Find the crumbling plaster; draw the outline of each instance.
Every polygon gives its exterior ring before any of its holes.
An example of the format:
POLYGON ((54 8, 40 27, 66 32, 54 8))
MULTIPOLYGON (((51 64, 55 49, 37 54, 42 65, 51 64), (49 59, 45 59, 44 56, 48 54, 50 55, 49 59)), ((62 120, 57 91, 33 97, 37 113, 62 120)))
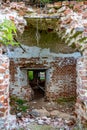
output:
POLYGON ((46 89, 45 96, 50 100, 54 100, 57 98, 62 96, 65 97, 76 95, 76 59, 81 56, 80 53, 76 52, 71 54, 59 54, 51 53, 49 49, 42 49, 37 47, 33 47, 23 46, 23 48, 27 51, 25 52, 24 53, 22 49, 18 47, 11 51, 11 47, 10 50, 10 54, 8 54, 8 56, 10 59, 10 73, 11 77, 10 82, 10 91, 11 95, 13 95, 30 100, 32 99, 31 94, 32 96, 32 90, 29 84, 27 73, 28 67, 29 69, 36 68, 43 68, 47 69, 46 74, 46 89))
MULTIPOLYGON (((30 17, 28 14, 28 17, 41 18, 46 17, 44 18, 50 17, 55 18, 56 15, 60 19, 58 23, 57 29, 58 35, 62 36, 62 38, 64 38, 67 44, 68 43, 70 45, 74 45, 81 50, 85 50, 82 57, 78 59, 77 68, 77 97, 76 112, 80 121, 80 118, 82 121, 86 120, 87 122, 86 114, 87 108, 86 99, 87 101, 86 90, 87 85, 86 81, 87 79, 86 72, 87 68, 86 67, 87 55, 86 51, 87 45, 85 44, 87 41, 86 37, 87 37, 87 17, 87 12, 86 14, 87 8, 87 2, 80 2, 76 4, 76 2, 74 5, 74 1, 72 4, 73 8, 71 8, 68 6, 66 6, 67 2, 65 2, 63 7, 59 9, 60 5, 57 3, 56 2, 53 6, 49 5, 48 6, 48 12, 51 12, 49 11, 51 7, 54 8, 56 7, 55 13, 49 14, 48 16, 46 12, 45 16, 43 12, 43 15, 39 13, 38 15, 38 9, 36 9, 36 14, 35 11, 31 8, 27 10, 33 13, 30 13, 30 17), (75 34, 81 31, 81 33, 76 36, 75 34), (42 17, 39 16, 42 15, 42 17), (81 69, 83 70, 80 70, 81 69), (81 71, 83 72, 80 72, 81 71)), ((16 14, 18 9, 19 9, 19 11, 18 11, 20 15, 24 16, 23 12, 20 12, 20 9, 22 11, 24 7, 25 11, 26 9, 23 4, 23 7, 18 4, 15 3, 15 6, 13 2, 11 5, 11 8, 10 6, 5 9, 5 7, 2 8, 0 16, 2 17, 3 14, 8 16, 8 20, 9 18, 13 20, 13 21, 17 20, 17 21, 16 24, 18 25, 20 24, 17 24, 20 20, 15 19, 17 18, 12 16, 14 15, 13 14, 12 11, 16 10, 16 14), (9 11, 6 11, 10 9, 10 13, 9 11), (9 13, 9 16, 6 14, 9 13), (6 10, 3 10, 4 9, 6 10), (4 11, 6 12, 3 12, 4 11)), ((18 61, 16 61, 17 55, 16 56, 12 62, 19 63, 17 62, 21 60, 19 58, 18 61)), ((0 107, 1 111, 0 110, 1 114, 3 112, 2 107, 1 105, 0 107)), ((3 58, 3 56, 1 53, 1 59, 4 59, 5 62, 6 59, 3 58)), ((21 22, 23 23, 22 29, 24 28, 25 22, 21 22)), ((11 57, 12 53, 14 54, 12 51, 11 55, 9 53, 9 57, 12 58, 14 57, 11 57)), ((9 89, 9 82, 8 80, 7 86, 9 89)), ((48 77, 49 77, 50 71, 48 70, 49 73, 47 73, 48 77)), ((4 82, 6 78, 6 76, 4 79, 1 77, 3 80, 4 82)), ((2 61, 1 63, 1 67, 3 68, 2 61)), ((8 96, 7 99, 7 104, 9 104, 8 100, 8 96)), ((2 97, 3 95, 1 92, 0 96, 2 97)), ((2 99, 1 97, 0 102, 1 104, 2 99)), ((48 82, 50 79, 50 78, 48 78, 48 82)), ((7 108, 6 110, 8 111, 9 109, 7 108)), ((2 83, 0 86, 1 87, 2 87, 2 83)), ((50 59, 52 60, 52 56, 50 59)), ((43 59, 42 57, 39 58, 43 59)), ((33 62, 35 60, 34 58, 33 62)), ((27 61, 26 61, 27 63, 29 62, 27 61)), ((23 57, 23 52, 22 55, 23 57)), ((5 76, 5 71, 4 74, 5 76)), ((44 12, 44 10, 42 11, 44 12)), ((21 23, 20 21, 19 23, 21 23)), ((55 55, 54 53, 53 55, 55 55)), ((62 58, 64 58, 63 56, 62 58)), ((42 62, 41 60, 40 62, 42 62)), ((16 65, 15 67, 17 67, 16 65)), ((17 70, 19 70, 18 68, 17 70)), ((69 6, 69 3, 68 4, 69 6)), ((20 31, 20 28, 19 29, 20 31)), ((22 31, 23 33, 23 30, 22 31)), ((53 57, 54 59, 54 56, 53 57)), ((8 62, 7 63, 8 65, 8 62)), ((14 66, 13 67, 14 69, 14 66)), ((1 73, 2 75, 2 72, 1 73)), ((9 77, 8 78, 9 80, 9 77)))

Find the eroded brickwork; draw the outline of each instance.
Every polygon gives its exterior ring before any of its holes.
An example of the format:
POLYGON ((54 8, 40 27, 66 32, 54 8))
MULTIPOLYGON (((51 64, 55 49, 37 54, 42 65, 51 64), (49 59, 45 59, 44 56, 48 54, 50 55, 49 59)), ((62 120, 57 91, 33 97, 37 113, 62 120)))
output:
POLYGON ((77 116, 79 120, 83 123, 86 123, 87 119, 87 51, 86 49, 83 53, 83 57, 79 58, 77 62, 77 95, 76 110, 77 116))
POLYGON ((0 128, 1 130, 4 126, 6 122, 5 122, 8 116, 9 112, 9 59, 8 59, 6 55, 5 57, 2 53, 2 50, 0 46, 0 128))
POLYGON ((76 59, 73 57, 57 57, 50 59, 50 55, 49 57, 45 57, 39 58, 41 57, 27 58, 17 58, 15 59, 11 58, 10 61, 10 77, 11 75, 10 84, 10 95, 18 96, 19 97, 29 100, 32 98, 32 88, 30 87, 28 78, 27 73, 28 68, 44 68, 48 69, 46 71, 46 89, 45 94, 48 100, 55 100, 60 97, 65 97, 76 96, 76 59))
POLYGON ((50 82, 50 86, 46 89, 48 89, 47 93, 47 97, 50 99, 54 99, 54 100, 59 98, 62 97, 71 97, 76 96, 76 60, 73 58, 67 57, 69 58, 55 58, 55 62, 54 60, 51 64, 53 70, 50 82))

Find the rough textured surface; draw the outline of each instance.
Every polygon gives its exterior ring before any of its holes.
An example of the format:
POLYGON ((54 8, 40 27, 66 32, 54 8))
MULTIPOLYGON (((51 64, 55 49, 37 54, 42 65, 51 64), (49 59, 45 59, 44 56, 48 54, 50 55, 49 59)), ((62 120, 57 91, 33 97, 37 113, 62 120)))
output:
POLYGON ((80 56, 80 54, 79 53, 65 54, 67 55, 61 54, 56 54, 50 53, 48 49, 42 49, 35 47, 30 47, 23 46, 25 47, 27 52, 23 53, 21 49, 20 48, 16 48, 11 52, 10 50, 10 56, 9 54, 10 60, 10 76, 11 74, 10 83, 10 91, 11 95, 13 95, 29 100, 31 99, 32 91, 31 87, 30 87, 27 74, 28 68, 32 69, 33 68, 37 68, 35 69, 42 68, 46 68, 46 79, 45 94, 48 100, 54 100, 58 98, 59 97, 63 97, 76 96, 76 57, 80 56), (30 54, 29 50, 33 51, 30 54), (15 53, 16 55, 13 54, 15 53), (14 55, 11 55, 12 54, 14 55))
POLYGON ((79 121, 83 122, 81 123, 86 123, 87 119, 87 66, 86 68, 87 62, 87 57, 86 53, 87 55, 87 51, 86 49, 83 53, 83 57, 79 58, 77 62, 77 95, 76 110, 77 116, 79 121))
POLYGON ((4 56, 1 52, 2 52, 1 49, 2 50, 0 45, 0 128, 1 129, 2 129, 6 122, 5 122, 8 117, 9 113, 9 60, 7 56, 4 56))
POLYGON ((51 52, 58 53, 63 53, 67 54, 68 53, 72 53, 76 51, 75 48, 73 48, 69 46, 68 47, 66 43, 65 45, 65 41, 61 39, 62 38, 58 36, 57 33, 50 29, 49 30, 48 24, 47 25, 43 25, 48 27, 48 28, 44 29, 44 31, 41 27, 40 29, 40 25, 42 25, 46 22, 48 22, 49 21, 54 23, 55 26, 55 22, 53 22, 53 20, 46 19, 45 21, 45 19, 41 21, 41 24, 40 21, 38 19, 34 19, 30 19, 28 23, 27 24, 27 28, 26 26, 25 30, 21 36, 19 34, 17 38, 19 42, 25 45, 30 46, 36 46, 44 49, 45 48, 49 48, 51 52), (38 20, 39 23, 38 27, 39 25, 38 35, 37 32, 37 20, 38 20), (32 25, 33 21, 35 26, 32 26, 32 25), (37 34, 38 36, 38 43, 37 40, 37 34))
MULTIPOLYGON (((67 96, 66 91, 64 92, 65 88, 69 88, 71 87, 67 85, 71 83, 72 87, 73 86, 71 82, 73 81, 72 75, 74 74, 75 77, 76 71, 75 73, 71 74, 69 71, 69 76, 67 74, 65 78, 69 77, 68 81, 69 82, 63 83, 64 88, 59 92, 58 88, 57 85, 61 86, 62 82, 60 82, 62 78, 66 79, 62 76, 67 73, 63 71, 67 66, 72 70, 74 70, 70 67, 75 67, 75 65, 74 58, 64 58, 64 57, 55 60, 56 56, 58 58, 58 55, 53 54, 49 56, 45 57, 44 53, 40 53, 41 51, 40 49, 38 53, 38 47, 36 52, 36 50, 33 51, 33 57, 32 55, 31 48, 28 56, 29 60, 26 60, 26 56, 22 53, 18 52, 16 56, 14 57, 9 56, 11 58, 15 58, 11 60, 12 67, 14 74, 12 79, 10 80, 14 79, 16 81, 14 85, 14 81, 11 82, 12 89, 10 90, 14 92, 14 94, 20 95, 26 97, 29 99, 30 95, 28 94, 28 98, 26 94, 26 91, 29 91, 30 94, 31 89, 28 86, 28 90, 26 89, 27 87, 25 83, 26 79, 26 74, 25 70, 20 71, 20 67, 33 67, 37 66, 42 67, 51 67, 51 69, 48 69, 47 72, 48 79, 47 80, 47 84, 46 88, 51 88, 46 91, 46 96, 51 99, 55 98, 55 97, 59 96, 59 95, 62 90, 62 95, 67 96), (63 60, 63 62, 61 67, 59 63, 59 59, 63 60), (56 72, 57 69, 58 73, 61 72, 61 76, 59 78, 57 73, 56 72), (24 76, 23 78, 23 73, 25 75, 25 79, 23 82, 24 76), (18 57, 19 53, 21 55, 19 59, 18 57), (23 86, 21 87, 21 82, 23 86), (52 87, 55 86, 55 89, 52 87), (55 90, 57 91, 55 93, 54 89, 55 90), (73 61, 72 63, 69 61, 73 61), (16 90, 13 86, 15 86, 16 90), (48 60, 49 62, 46 61, 48 60), (52 75, 55 74, 54 76, 52 75)), ((56 27, 54 28, 53 24, 45 23, 48 25, 49 29, 54 29, 62 39, 64 39, 66 43, 73 46, 73 44, 77 48, 81 50, 84 50, 84 48, 87 48, 87 46, 84 45, 87 41, 87 13, 86 14, 87 8, 87 2, 81 2, 77 3, 71 2, 72 6, 63 6, 61 7, 60 3, 54 3, 54 5, 47 5, 47 10, 42 9, 42 14, 40 9, 36 9, 34 10, 31 8, 28 9, 28 15, 26 15, 26 18, 56 18, 57 16, 58 20, 56 24, 55 23, 56 27), (50 8, 54 8, 52 9, 50 11, 50 8)), ((86 89, 87 83, 86 70, 87 70, 86 66, 87 58, 87 53, 85 49, 83 56, 83 57, 78 60, 77 65, 77 75, 78 73, 77 82, 77 94, 78 94, 76 106, 76 110, 79 120, 81 119, 82 122, 87 121, 87 101, 86 103, 87 97, 87 93, 86 89)), ((8 58, 7 58, 1 54, 0 57, 1 58, 0 63, 0 75, 1 73, 0 80, 1 87, 0 98, 1 105, 0 110, 0 116, 5 118, 8 113, 8 89, 9 87, 8 82, 9 84, 8 77, 9 79, 8 72, 8 67, 2 66, 2 63, 6 63, 7 66, 8 64, 8 58), (3 88, 2 84, 4 84, 6 88, 3 88)), ((13 17, 13 13, 16 16, 17 11, 19 12, 18 14, 18 19, 20 15, 21 16, 24 16, 23 11, 22 11, 25 7, 20 6, 20 3, 18 6, 17 3, 13 3, 6 8, 6 6, 2 6, 0 14, 2 20, 2 16, 7 16, 6 18, 16 21, 16 25, 20 25, 17 23, 22 23, 23 26, 18 26, 22 28, 19 28, 20 32, 23 31, 24 27, 26 24, 22 17, 21 17, 23 21, 15 19, 17 18, 17 17, 13 17), (14 11, 14 10, 16 10, 15 14, 14 11)), ((68 4, 69 5, 69 3, 65 2, 65 4, 63 3, 64 5, 68 4)), ((68 91, 71 92, 72 88, 68 91)), ((75 92, 74 89, 73 92, 75 92)), ((68 72, 68 67, 67 70, 68 72)))

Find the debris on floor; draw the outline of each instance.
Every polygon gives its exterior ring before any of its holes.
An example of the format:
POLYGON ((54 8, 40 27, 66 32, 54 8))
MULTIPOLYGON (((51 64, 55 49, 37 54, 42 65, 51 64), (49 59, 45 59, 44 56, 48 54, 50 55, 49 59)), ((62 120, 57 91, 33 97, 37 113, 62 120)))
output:
MULTIPOLYGON (((73 109, 74 104, 72 102, 70 105, 70 102, 65 104, 58 104, 55 102, 48 102, 44 100, 44 98, 36 100, 34 100, 28 103, 29 104, 25 103, 25 107, 27 105, 29 106, 27 110, 26 108, 26 112, 24 111, 18 111, 19 109, 17 110, 15 114, 16 114, 16 130, 22 129, 25 130, 73 130, 73 129, 76 125, 76 119, 74 113, 74 107, 73 109), (35 128, 36 126, 37 128, 37 129, 35 128), (71 108, 70 106, 71 104, 71 108)), ((11 123, 10 127, 12 125, 11 123)), ((17 102, 19 101, 18 99, 17 102)), ((22 105, 22 100, 21 103, 22 105)), ((11 130, 13 130, 12 128, 11 130)))

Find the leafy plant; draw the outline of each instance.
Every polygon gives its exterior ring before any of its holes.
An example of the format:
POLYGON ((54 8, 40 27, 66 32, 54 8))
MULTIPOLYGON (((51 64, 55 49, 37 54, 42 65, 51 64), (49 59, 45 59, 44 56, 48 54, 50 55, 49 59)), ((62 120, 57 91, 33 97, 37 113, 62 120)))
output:
POLYGON ((16 100, 17 106, 18 104, 17 110, 19 111, 26 112, 26 111, 29 107, 23 104, 27 102, 26 100, 20 99, 19 98, 16 100))
POLYGON ((41 0, 39 1, 43 4, 50 3, 52 1, 50 0, 41 0))
POLYGON ((23 112, 27 112, 25 111, 30 107, 26 106, 20 106, 20 110, 23 112))
POLYGON ((13 96, 11 96, 10 99, 10 103, 12 110, 12 114, 14 110, 15 114, 17 111, 22 112, 26 112, 29 107, 30 106, 28 106, 24 103, 27 103, 27 101, 13 96))
POLYGON ((14 36, 16 36, 16 27, 14 23, 15 22, 10 21, 12 20, 6 20, 6 19, 1 23, 0 24, 0 42, 6 45, 19 45, 17 44, 19 43, 14 41, 14 36))
POLYGON ((18 105, 23 105, 26 101, 27 100, 17 99, 16 101, 18 105))

